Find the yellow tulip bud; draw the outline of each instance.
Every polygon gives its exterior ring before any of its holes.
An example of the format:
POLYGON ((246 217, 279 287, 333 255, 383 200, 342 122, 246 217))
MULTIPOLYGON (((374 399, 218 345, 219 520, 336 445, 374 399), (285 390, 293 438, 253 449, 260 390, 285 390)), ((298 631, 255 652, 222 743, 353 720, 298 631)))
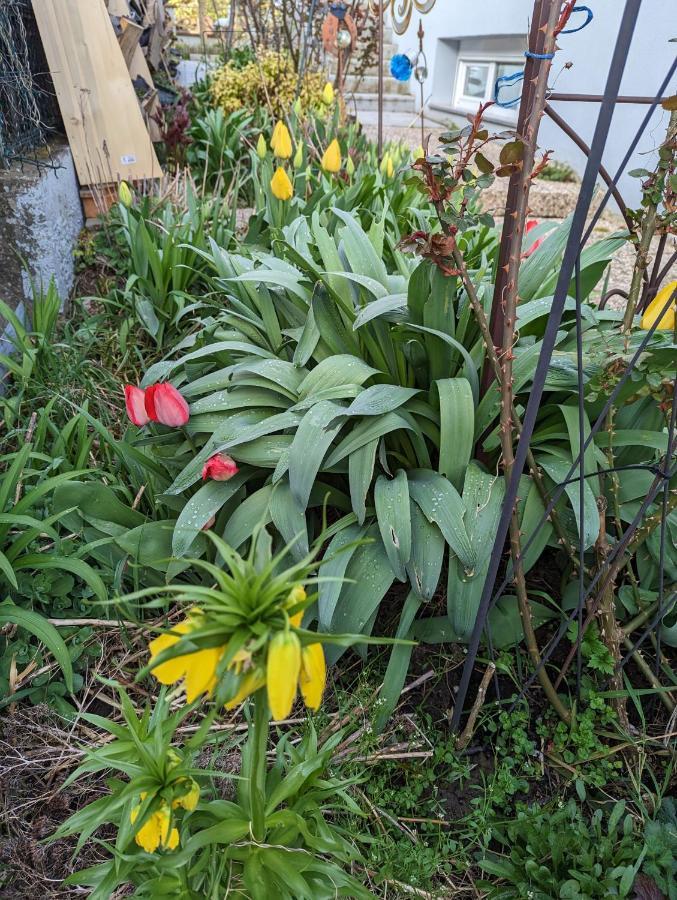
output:
POLYGON ((330 173, 338 173, 341 166, 341 155, 340 146, 337 139, 333 139, 327 148, 321 160, 321 165, 324 171, 330 173))
POLYGON ((133 200, 133 195, 130 189, 128 184, 124 181, 120 182, 118 194, 119 194, 119 201, 127 208, 131 207, 133 200))
POLYGON ((324 87, 322 93, 322 102, 327 106, 331 105, 334 101, 335 97, 335 94, 333 86, 330 82, 327 82, 324 87))
MULTIPOLYGON (((658 319, 673 292, 677 291, 677 281, 674 281, 662 288, 648 306, 643 315, 640 324, 642 328, 647 330, 651 328, 658 319)), ((657 330, 674 330, 675 326, 675 310, 677 306, 677 297, 663 315, 657 326, 657 330)))
POLYGON ((271 141, 271 145, 274 155, 280 159, 287 159, 291 157, 292 153, 292 143, 290 134, 285 124, 278 121, 271 141))
POLYGON ((380 164, 380 172, 383 174, 387 173, 386 172, 389 156, 387 152, 383 157, 380 164))
POLYGON ((418 145, 420 146, 414 151, 414 159, 417 160, 425 157, 425 153, 423 148, 422 145, 418 145))
POLYGON ((264 134, 260 134, 256 146, 256 150, 258 157, 262 160, 266 158, 267 152, 267 147, 265 139, 263 135, 264 134))
POLYGON ((355 172, 355 166, 352 158, 349 154, 346 163, 346 171, 348 175, 352 177, 355 172))
POLYGON ((303 164, 303 145, 299 142, 293 161, 293 165, 295 169, 299 169, 303 164))
POLYGON ((296 696, 297 684, 301 668, 301 646, 297 635, 293 632, 282 631, 277 633, 272 639, 269 645, 266 676, 268 701, 272 716, 275 721, 279 721, 289 716, 296 696))
POLYGON ((317 711, 320 706, 325 687, 326 677, 326 663, 322 645, 318 643, 314 643, 303 648, 301 670, 299 678, 300 689, 306 706, 313 711, 317 711))
POLYGON ((293 186, 286 172, 282 167, 278 167, 275 172, 271 180, 270 185, 273 194, 278 200, 287 201, 291 199, 293 195, 293 186))
POLYGON ((394 173, 394 167, 392 158, 389 155, 387 159, 386 170, 386 175, 388 178, 392 178, 394 173))

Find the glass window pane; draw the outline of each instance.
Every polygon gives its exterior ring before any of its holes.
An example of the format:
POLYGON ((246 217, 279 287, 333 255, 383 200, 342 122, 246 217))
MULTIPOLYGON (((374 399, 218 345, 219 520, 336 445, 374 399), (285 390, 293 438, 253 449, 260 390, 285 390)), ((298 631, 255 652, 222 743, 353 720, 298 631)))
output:
MULTIPOLYGON (((500 98, 501 102, 508 102, 517 99, 521 96, 523 81, 519 80, 512 84, 508 83, 502 83, 500 91, 500 98)), ((511 75, 520 70, 519 63, 498 63, 496 70, 496 75, 497 79, 506 75, 511 75)))
POLYGON ((488 83, 489 66, 482 64, 466 64, 463 87, 463 96, 473 98, 482 99, 486 96, 488 83))

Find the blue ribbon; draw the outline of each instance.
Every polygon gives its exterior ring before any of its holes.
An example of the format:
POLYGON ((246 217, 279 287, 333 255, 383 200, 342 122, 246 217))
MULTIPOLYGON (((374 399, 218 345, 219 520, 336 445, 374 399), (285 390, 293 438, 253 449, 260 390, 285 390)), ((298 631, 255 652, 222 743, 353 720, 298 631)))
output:
POLYGON ((509 101, 500 101, 499 94, 502 87, 513 85, 524 78, 524 71, 521 70, 511 74, 500 76, 496 81, 494 89, 494 101, 498 107, 510 108, 519 104, 521 97, 517 97, 509 101))
POLYGON ((561 34, 566 34, 578 32, 587 26, 592 20, 594 16, 593 11, 587 6, 582 5, 573 7, 573 12, 586 12, 586 18, 584 22, 576 28, 572 28, 562 31, 561 34))
POLYGON ((524 56, 528 58, 533 58, 539 60, 552 60, 555 56, 554 52, 552 53, 543 54, 535 53, 529 50, 524 51, 524 56))

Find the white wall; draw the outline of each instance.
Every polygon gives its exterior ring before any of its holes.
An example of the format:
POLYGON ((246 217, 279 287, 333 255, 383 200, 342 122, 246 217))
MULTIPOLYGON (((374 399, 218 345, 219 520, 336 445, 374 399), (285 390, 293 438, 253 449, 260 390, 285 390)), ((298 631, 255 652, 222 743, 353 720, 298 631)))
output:
MULTIPOLYGON (((425 86, 425 94, 435 106, 450 106, 456 74, 457 52, 461 41, 502 35, 520 41, 525 50, 533 0, 437 0, 435 7, 423 19, 430 76, 425 86)), ((623 0, 587 0, 595 15, 591 24, 578 33, 560 36, 558 53, 553 65, 551 84, 557 92, 599 94, 603 92, 624 5, 623 0), (565 62, 573 63, 570 69, 562 70, 565 62)), ((671 37, 677 37, 677 0, 643 0, 622 85, 622 94, 654 95, 677 53, 677 44, 669 42, 671 37)), ((646 111, 646 106, 618 104, 616 108, 605 151, 604 163, 613 175, 646 111)), ((584 158, 557 126, 545 119, 541 131, 541 147, 555 149, 555 158, 571 163, 579 171, 583 170, 584 158)), ((558 103, 552 105, 587 142, 591 141, 599 108, 598 104, 558 103)), ((659 109, 654 115, 628 168, 650 167, 652 151, 664 136, 669 114, 659 109)), ((416 45, 415 33, 421 17, 414 13, 408 32, 396 39, 400 52, 410 52, 416 45)), ((631 206, 639 203, 639 182, 625 175, 619 185, 621 192, 631 206)), ((677 93, 676 77, 666 94, 677 93)))

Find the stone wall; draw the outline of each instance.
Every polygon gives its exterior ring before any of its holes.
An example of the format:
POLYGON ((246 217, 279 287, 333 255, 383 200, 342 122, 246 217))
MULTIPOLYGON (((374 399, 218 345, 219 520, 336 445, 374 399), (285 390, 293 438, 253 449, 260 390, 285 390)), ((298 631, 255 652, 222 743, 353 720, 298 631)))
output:
MULTIPOLYGON (((54 170, 29 163, 14 164, 8 169, 0 168, 0 297, 22 317, 31 299, 30 279, 38 289, 42 283, 46 289, 52 277, 63 300, 67 298, 74 281, 74 250, 84 222, 72 157, 66 141, 56 141, 50 147, 49 159, 58 167, 54 170)), ((0 317, 0 336, 6 337, 4 320, 0 317)))

